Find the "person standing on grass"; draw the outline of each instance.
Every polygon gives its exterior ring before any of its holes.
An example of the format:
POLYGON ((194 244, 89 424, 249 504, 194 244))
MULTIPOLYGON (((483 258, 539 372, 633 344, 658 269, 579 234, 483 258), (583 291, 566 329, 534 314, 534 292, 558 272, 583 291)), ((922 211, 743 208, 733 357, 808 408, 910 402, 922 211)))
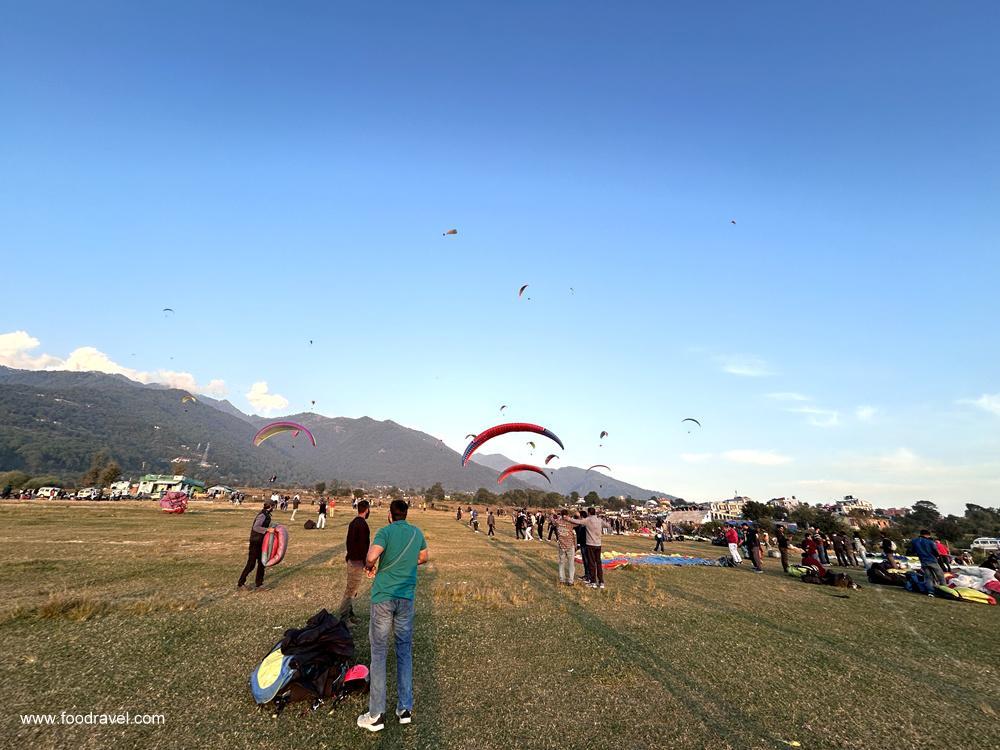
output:
POLYGON ((526 513, 524 516, 524 529, 525 537, 524 537, 526 541, 532 541, 533 519, 530 513, 526 513))
POLYGON ((939 539, 934 540, 938 556, 938 561, 940 566, 944 572, 951 572, 950 562, 951 558, 950 551, 946 543, 939 539))
POLYGON ((784 572, 788 574, 788 555, 789 541, 786 535, 786 530, 784 525, 778 524, 777 529, 776 542, 780 557, 781 564, 784 572))
POLYGON ((929 530, 924 529, 910 542, 914 552, 919 558, 924 578, 924 587, 929 596, 934 596, 934 586, 945 585, 944 573, 938 562, 938 555, 937 550, 929 530))
POLYGON ((536 515, 537 537, 539 541, 544 541, 544 534, 545 516, 543 512, 538 511, 536 515))
POLYGON ((394 636, 396 655, 397 697, 396 715, 400 724, 410 724, 412 720, 413 701, 412 680, 412 639, 417 568, 428 561, 429 554, 423 532, 406 521, 408 509, 405 502, 393 499, 389 508, 389 524, 377 532, 367 555, 366 564, 369 578, 374 578, 371 594, 371 614, 369 632, 371 647, 369 710, 357 718, 357 727, 375 732, 385 728, 387 658, 390 636, 394 636))
POLYGON ((844 539, 839 532, 834 532, 832 539, 833 546, 838 565, 845 567, 849 565, 846 555, 845 544, 844 539))
POLYGON ((300 504, 300 497, 297 493, 292 500, 292 513, 289 521, 295 521, 295 516, 300 504))
POLYGON ((316 525, 316 529, 323 529, 326 527, 327 511, 327 501, 325 497, 321 497, 319 501, 318 514, 316 525))
POLYGON ((487 536, 495 536, 495 518, 492 510, 488 509, 488 513, 487 520, 488 531, 487 536))
POLYGON ((358 625, 358 621, 353 610, 353 601, 357 594, 364 576, 367 557, 370 544, 370 531, 367 522, 370 512, 370 503, 366 500, 360 500, 357 504, 357 516, 349 523, 346 540, 346 559, 347 574, 345 590, 337 611, 337 616, 352 626, 358 625))
POLYGON ((548 515, 548 532, 547 541, 550 541, 555 534, 558 542, 558 530, 557 523, 558 525, 559 514, 554 512, 548 515))
POLYGON ((587 509, 587 515, 580 519, 568 519, 569 523, 585 527, 586 533, 585 559, 588 560, 592 582, 588 585, 592 588, 605 588, 601 557, 603 524, 603 520, 597 515, 596 508, 592 506, 587 509))
POLYGON ((753 565, 754 573, 763 573, 761 561, 761 546, 760 541, 756 527, 749 524, 745 526, 745 543, 753 565))
POLYGON ((271 514, 275 503, 271 500, 265 500, 261 510, 254 518, 249 539, 248 557, 247 562, 238 580, 237 589, 243 589, 249 574, 256 565, 255 582, 255 590, 262 588, 265 571, 265 567, 262 557, 262 548, 265 534, 271 523, 271 514))
POLYGON ((575 577, 576 527, 570 522, 567 509, 561 509, 559 514, 555 516, 555 527, 557 531, 558 564, 559 582, 572 587, 575 577))
POLYGON ((732 561, 735 565, 739 565, 743 562, 738 549, 740 540, 739 535, 735 527, 730 525, 726 527, 724 535, 730 554, 732 561))
POLYGON ((664 534, 662 526, 657 526, 654 534, 655 542, 654 553, 664 551, 664 534))
MULTIPOLYGON (((590 561, 586 552, 587 527, 580 525, 575 525, 576 541, 583 563, 584 569, 584 579, 587 584, 591 584, 595 580, 591 570, 590 561)), ((575 513, 573 519, 581 519, 581 514, 575 513)))
POLYGON ((855 558, 859 565, 867 569, 867 548, 859 532, 855 531, 853 535, 852 545, 855 558))
POLYGON ((518 512, 515 516, 514 520, 515 532, 515 539, 521 539, 524 535, 523 531, 524 525, 522 515, 518 512))

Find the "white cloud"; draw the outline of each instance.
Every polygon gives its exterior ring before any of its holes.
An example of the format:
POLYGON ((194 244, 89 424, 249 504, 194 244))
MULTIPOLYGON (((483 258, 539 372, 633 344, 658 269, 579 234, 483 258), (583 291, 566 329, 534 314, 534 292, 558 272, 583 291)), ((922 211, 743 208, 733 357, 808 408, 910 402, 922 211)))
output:
POLYGON ((811 400, 811 397, 795 392, 778 392, 766 394, 766 397, 773 400, 784 401, 797 401, 802 402, 811 400))
POLYGON ((984 394, 977 399, 963 399, 958 402, 964 404, 972 405, 998 416, 1000 416, 1000 393, 995 394, 984 394))
POLYGON ((255 409, 260 414, 266 416, 275 411, 283 409, 288 406, 289 402, 287 398, 278 394, 273 394, 269 392, 269 388, 266 381, 258 381, 253 384, 250 389, 245 395, 246 399, 255 409))
POLYGON ((721 455, 730 462, 768 466, 773 466, 786 464, 792 462, 793 458, 773 451, 766 451, 747 449, 729 450, 721 455))
POLYGON ((45 354, 33 356, 28 353, 40 346, 39 340, 31 336, 24 330, 0 334, 0 365, 18 369, 35 370, 42 370, 61 361, 57 358, 45 354))
POLYGON ((860 421, 867 422, 873 419, 877 412, 877 408, 867 405, 863 405, 856 408, 855 413, 856 418, 860 421))
POLYGON ((681 460, 687 463, 702 463, 708 461, 713 457, 713 453, 682 453, 680 456, 681 460))
POLYGON ((839 414, 837 411, 810 406, 802 406, 789 409, 787 411, 794 413, 802 414, 807 416, 809 424, 819 427, 831 427, 839 425, 839 414))
POLYGON ((746 355, 726 355, 718 358, 724 372, 735 375, 749 377, 763 377, 773 374, 769 367, 765 361, 757 357, 746 355))
POLYGON ((94 372, 122 375, 130 379, 144 384, 157 383, 194 392, 223 397, 227 391, 223 380, 213 379, 206 385, 199 385, 191 373, 166 370, 158 370, 154 372, 140 371, 116 363, 106 354, 91 346, 76 347, 65 359, 46 354, 34 356, 29 353, 40 346, 39 340, 22 331, 0 334, 0 365, 27 370, 94 372))

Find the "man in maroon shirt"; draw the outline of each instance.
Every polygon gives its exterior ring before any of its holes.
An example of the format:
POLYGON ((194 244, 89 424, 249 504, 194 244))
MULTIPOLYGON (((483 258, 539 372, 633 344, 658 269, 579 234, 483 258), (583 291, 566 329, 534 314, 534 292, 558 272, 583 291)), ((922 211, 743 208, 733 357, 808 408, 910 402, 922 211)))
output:
POLYGON ((370 531, 366 520, 370 513, 370 503, 366 500, 362 500, 357 503, 357 516, 349 523, 346 542, 346 553, 347 577, 344 595, 337 610, 337 616, 352 626, 357 625, 359 621, 353 612, 353 600, 356 596, 365 575, 365 565, 370 543, 370 531))

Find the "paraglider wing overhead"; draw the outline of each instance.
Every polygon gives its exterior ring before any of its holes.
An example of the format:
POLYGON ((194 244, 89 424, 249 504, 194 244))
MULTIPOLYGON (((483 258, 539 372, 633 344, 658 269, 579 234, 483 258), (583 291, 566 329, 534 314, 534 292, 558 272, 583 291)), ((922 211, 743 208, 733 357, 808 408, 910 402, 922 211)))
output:
POLYGON ((504 470, 498 477, 497 483, 502 484, 505 479, 515 473, 520 472, 532 472, 541 475, 551 484, 551 480, 542 468, 533 465, 525 464, 515 464, 504 470))
POLYGON ((546 457, 544 464, 547 465, 549 464, 551 460, 559 458, 557 454, 551 454, 546 457))
POLYGON ((700 427, 702 426, 700 422, 696 419, 692 418, 686 418, 680 421, 685 422, 692 422, 700 427))
POLYGON ((263 442, 277 434, 284 432, 292 432, 294 438, 301 432, 307 436, 314 447, 317 445, 314 437, 310 431, 304 426, 295 422, 285 421, 278 421, 265 426, 258 431, 253 438, 252 442, 255 447, 260 446, 263 442))
POLYGON ((607 466, 602 464, 597 464, 599 465, 594 465, 590 466, 587 470, 588 472, 594 469, 602 468, 608 471, 609 472, 611 471, 610 467, 607 466))
POLYGON ((492 427, 482 432, 471 441, 465 450, 462 460, 462 466, 466 465, 475 451, 490 440, 501 435, 518 432, 528 432, 544 436, 549 438, 558 444, 560 448, 565 449, 560 439, 551 431, 541 426, 529 423, 507 423, 492 427))

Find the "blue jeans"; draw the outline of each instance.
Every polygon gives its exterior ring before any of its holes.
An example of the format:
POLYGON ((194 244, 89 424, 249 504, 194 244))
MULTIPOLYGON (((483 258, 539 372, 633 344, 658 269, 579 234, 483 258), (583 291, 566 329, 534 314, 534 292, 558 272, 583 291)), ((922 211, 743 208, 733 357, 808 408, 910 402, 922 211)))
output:
POLYGON ((397 599, 372 604, 369 631, 371 650, 369 714, 374 717, 386 712, 386 670, 390 634, 394 632, 397 667, 397 710, 413 710, 412 677, 412 631, 414 611, 414 600, 397 599))

